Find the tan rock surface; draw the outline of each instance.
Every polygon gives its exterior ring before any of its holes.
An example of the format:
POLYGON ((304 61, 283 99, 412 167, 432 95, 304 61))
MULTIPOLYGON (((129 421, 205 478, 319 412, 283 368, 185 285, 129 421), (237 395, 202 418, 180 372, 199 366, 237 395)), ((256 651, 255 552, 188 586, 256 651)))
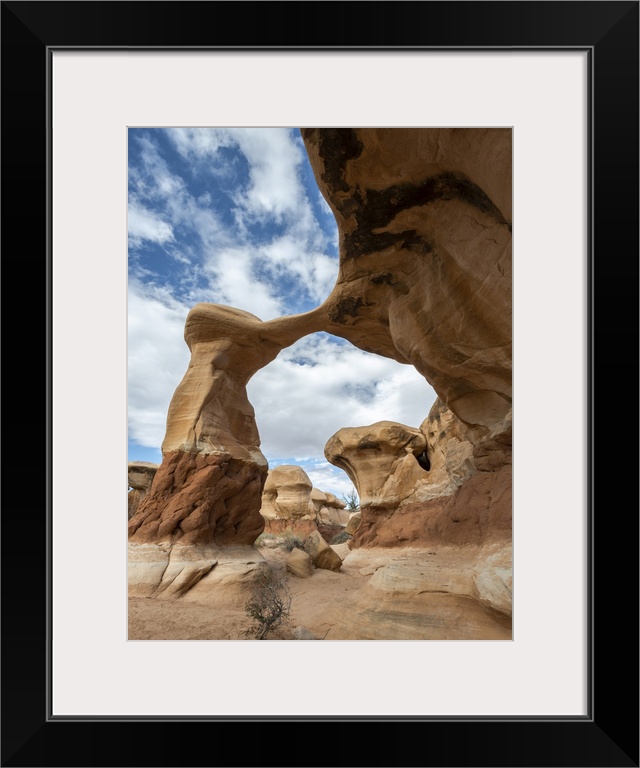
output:
POLYGON ((345 469, 356 486, 361 501, 360 520, 356 531, 353 524, 345 529, 353 535, 352 546, 396 546, 436 544, 479 545, 495 541, 503 542, 511 538, 512 495, 511 440, 510 413, 490 431, 486 428, 468 428, 438 398, 419 430, 390 422, 382 422, 366 427, 339 430, 327 443, 325 454, 330 462, 345 469))
POLYGON ((350 515, 349 519, 345 527, 345 531, 352 536, 354 535, 360 524, 362 519, 362 513, 358 510, 350 515))
POLYGON ((317 523, 313 520, 305 518, 290 519, 284 520, 267 518, 265 521, 264 533, 279 536, 295 535, 304 539, 312 532, 318 530, 317 523))
POLYGON ((405 499, 414 493, 416 485, 422 481, 424 472, 417 458, 424 453, 426 442, 424 435, 418 429, 390 421, 382 421, 366 427, 343 428, 330 438, 325 447, 325 455, 328 461, 346 472, 357 489, 361 507, 373 507, 377 509, 395 508, 405 499))
MULTIPOLYGON (((484 558, 492 569, 492 558, 499 550, 471 547, 355 549, 347 555, 339 573, 318 568, 311 579, 290 578, 288 583, 292 597, 291 621, 267 639, 304 639, 296 634, 296 628, 302 626, 318 640, 512 640, 510 616, 483 604, 495 591, 477 593, 478 574, 485 570, 484 558)), ((182 598, 170 601, 131 596, 129 602, 129 639, 242 640, 249 621, 243 610, 249 591, 241 591, 242 582, 237 581, 224 589, 211 589, 201 596, 196 595, 198 588, 216 573, 220 563, 182 598)), ((281 549, 263 551, 267 567, 286 573, 287 552, 281 549)))
MULTIPOLYGON (((252 407, 246 395, 246 383, 257 370, 276 357, 280 350, 307 332, 304 316, 266 323, 249 313, 222 305, 197 304, 188 314, 185 326, 185 339, 191 351, 190 364, 170 403, 163 447, 163 460, 151 488, 129 521, 129 538, 131 542, 182 546, 195 544, 234 547, 252 544, 264 528, 264 519, 260 513, 262 491, 267 473, 267 462, 260 450, 260 441, 252 407)), ((140 567, 129 569, 130 586, 136 591, 140 567)))
POLYGON ((349 518, 349 512, 345 509, 346 505, 345 502, 339 499, 333 494, 329 492, 324 492, 314 487, 311 492, 311 501, 314 507, 316 521, 320 524, 331 526, 345 526, 349 518))
POLYGON ((333 625, 326 639, 432 639, 436 640, 511 639, 510 607, 506 613, 499 610, 500 601, 495 599, 496 590, 493 584, 487 590, 477 575, 491 570, 494 564, 481 547, 449 547, 421 548, 411 547, 392 550, 378 548, 367 550, 354 550, 344 559, 342 571, 346 574, 357 572, 366 578, 364 586, 327 610, 324 620, 333 625))
POLYGON ((450 495, 405 505, 393 511, 367 515, 367 510, 363 509, 363 518, 353 538, 353 547, 370 546, 392 547, 411 545, 443 544, 463 546, 472 544, 478 546, 496 541, 509 542, 512 536, 512 473, 510 465, 505 465, 495 472, 480 472, 470 478, 456 491, 450 495))
POLYGON ((286 561, 286 569, 295 576, 302 578, 308 578, 313 575, 313 566, 310 555, 306 552, 298 548, 294 548, 289 554, 286 561))
POLYGON ((336 572, 340 570, 342 564, 342 560, 335 550, 326 542, 319 532, 315 531, 309 535, 305 543, 305 550, 309 555, 313 564, 317 568, 324 569, 336 572))
POLYGON ((312 483, 305 471, 297 465, 278 465, 269 471, 263 488, 261 514, 268 519, 293 520, 301 518, 310 519, 315 519, 315 508, 311 498, 312 483))
POLYGON ((223 585, 228 591, 237 586, 240 590, 267 567, 260 551, 251 546, 221 547, 211 544, 198 543, 185 546, 166 543, 138 543, 129 541, 128 558, 129 596, 160 599, 207 600, 223 585))

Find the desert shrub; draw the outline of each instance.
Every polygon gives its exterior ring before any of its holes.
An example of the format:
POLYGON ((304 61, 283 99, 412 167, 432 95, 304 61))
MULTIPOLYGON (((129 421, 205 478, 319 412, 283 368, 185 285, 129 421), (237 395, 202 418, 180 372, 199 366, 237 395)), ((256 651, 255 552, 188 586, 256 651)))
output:
POLYGON ((342 495, 342 499, 346 505, 346 509, 350 511, 357 511, 359 508, 359 502, 358 495, 354 487, 351 492, 342 495))
POLYGON ((350 540, 353 537, 349 533, 343 530, 333 537, 329 543, 334 545, 343 543, 350 540))
POLYGON ((289 552, 296 548, 304 549, 305 540, 297 535, 290 534, 284 537, 283 547, 289 552))
POLYGON ((255 639, 260 640, 264 639, 268 633, 276 628, 289 619, 292 598, 290 594, 287 575, 276 575, 272 570, 260 575, 251 587, 251 595, 245 606, 246 613, 253 621, 252 626, 247 630, 246 635, 255 635, 255 639))

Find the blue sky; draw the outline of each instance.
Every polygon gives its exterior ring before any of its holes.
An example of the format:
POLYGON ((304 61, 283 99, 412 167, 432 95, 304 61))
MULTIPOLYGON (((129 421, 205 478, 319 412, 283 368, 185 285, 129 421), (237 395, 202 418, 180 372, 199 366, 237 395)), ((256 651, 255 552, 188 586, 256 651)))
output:
MULTIPOLYGON (((318 189, 297 128, 130 128, 128 138, 128 231, 129 255, 128 316, 128 394, 129 460, 162 462, 160 448, 164 436, 168 404, 189 363, 189 352, 183 337, 185 318, 193 305, 202 301, 230 305, 250 312, 265 320, 306 311, 318 306, 329 295, 338 275, 337 229, 333 215, 318 189)), ((340 339, 321 332, 306 337, 287 349, 251 379, 247 388, 261 438, 261 448, 271 467, 285 463, 302 465, 316 487, 340 496, 353 490, 347 474, 326 462, 323 452, 326 442, 340 427, 369 425, 384 418, 419 427, 436 396, 432 389, 412 367, 365 352, 340 339)))

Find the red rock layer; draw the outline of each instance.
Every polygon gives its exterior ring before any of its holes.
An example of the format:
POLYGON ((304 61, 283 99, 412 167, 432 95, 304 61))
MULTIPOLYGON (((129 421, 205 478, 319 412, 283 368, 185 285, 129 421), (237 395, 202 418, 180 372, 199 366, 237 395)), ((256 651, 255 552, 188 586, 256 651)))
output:
POLYGON ((232 457, 225 453, 199 454, 174 451, 165 455, 149 492, 142 501, 136 513, 129 522, 129 540, 138 543, 166 541, 179 544, 211 543, 230 546, 251 545, 264 529, 264 519, 260 513, 261 493, 267 471, 254 463, 232 457))
POLYGON ((314 520, 306 519, 265 519, 264 533, 279 535, 289 532, 298 536, 305 537, 314 531, 319 530, 314 520))
POLYGON ((369 547, 420 546, 440 544, 447 545, 481 545, 491 542, 510 541, 512 536, 512 489, 511 436, 509 431, 489 443, 484 443, 476 447, 474 455, 478 472, 470 478, 453 494, 418 503, 408 504, 388 512, 362 508, 362 521, 354 535, 353 547, 369 547))

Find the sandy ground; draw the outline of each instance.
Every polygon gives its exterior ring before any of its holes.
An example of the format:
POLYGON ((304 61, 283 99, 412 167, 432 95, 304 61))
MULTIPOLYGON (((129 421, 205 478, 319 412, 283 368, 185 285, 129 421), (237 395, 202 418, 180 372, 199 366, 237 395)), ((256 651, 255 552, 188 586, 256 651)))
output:
MULTIPOLYGON (((246 632, 252 628, 252 621, 245 613, 246 595, 234 594, 218 604, 191 602, 180 600, 162 600, 147 598, 129 598, 129 640, 255 640, 255 634, 246 632)), ((323 640, 330 627, 322 622, 321 614, 326 606, 342 599, 362 587, 370 577, 343 563, 341 571, 337 573, 317 568, 312 577, 304 579, 289 574, 288 583, 292 600, 289 621, 267 635, 266 640, 277 640, 298 639, 295 632, 296 628, 303 627, 310 631, 316 639, 323 640)), ((285 563, 288 553, 284 548, 264 548, 260 550, 276 574, 286 574, 285 563)), ((344 557, 346 553, 339 545, 336 550, 344 557)))

